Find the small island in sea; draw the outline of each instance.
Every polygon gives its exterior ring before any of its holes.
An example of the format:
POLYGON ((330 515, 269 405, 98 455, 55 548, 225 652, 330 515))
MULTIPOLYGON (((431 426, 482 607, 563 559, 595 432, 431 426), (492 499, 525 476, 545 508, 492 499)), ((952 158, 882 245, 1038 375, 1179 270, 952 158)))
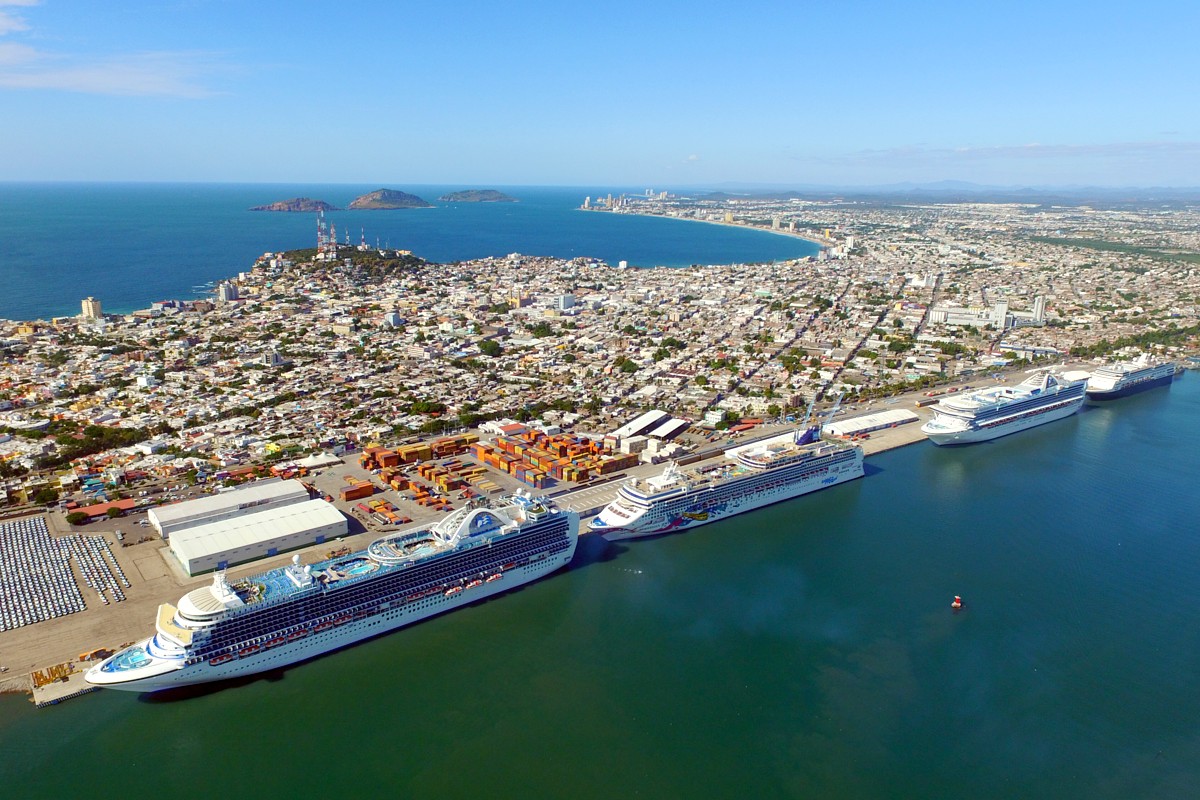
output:
POLYGON ((254 207, 249 210, 253 211, 286 212, 303 212, 336 211, 338 208, 324 201, 303 197, 279 201, 264 205, 254 207))
POLYGON ((437 198, 443 202, 520 202, 516 199, 497 190, 487 189, 474 189, 449 193, 437 198))
POLYGON ((420 197, 402 191, 387 189, 380 189, 358 197, 347 207, 352 210, 365 209, 371 210, 380 209, 424 208, 433 206, 420 197))

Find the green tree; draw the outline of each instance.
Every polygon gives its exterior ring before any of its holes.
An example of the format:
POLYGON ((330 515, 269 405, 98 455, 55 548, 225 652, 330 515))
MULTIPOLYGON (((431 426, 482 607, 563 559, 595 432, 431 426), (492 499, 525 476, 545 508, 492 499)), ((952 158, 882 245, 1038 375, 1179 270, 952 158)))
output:
POLYGON ((482 354, 491 357, 499 356, 502 351, 502 348, 500 344, 494 340, 486 339, 480 343, 479 348, 482 354))
POLYGON ((44 487, 36 492, 33 497, 33 502, 40 505, 50 505, 56 503, 59 498, 58 491, 50 487, 44 487))
POLYGON ((111 507, 106 510, 106 515, 108 519, 116 519, 124 516, 124 511, 117 507, 111 507))
POLYGON ((67 514, 66 521, 73 526, 81 525, 88 521, 90 517, 87 513, 80 511, 75 511, 67 514))

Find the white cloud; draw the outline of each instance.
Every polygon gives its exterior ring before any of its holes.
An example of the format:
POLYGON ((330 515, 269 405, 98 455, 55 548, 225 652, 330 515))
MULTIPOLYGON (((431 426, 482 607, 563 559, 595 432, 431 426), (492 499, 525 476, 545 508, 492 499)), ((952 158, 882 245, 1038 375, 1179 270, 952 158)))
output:
POLYGON ((29 30, 29 25, 20 17, 0 9, 0 35, 5 35, 10 33, 29 30))
POLYGON ((209 57, 201 53, 155 52, 110 57, 93 61, 74 60, 67 57, 55 56, 20 46, 0 46, 0 87, 12 89, 51 90, 126 96, 151 95, 194 98, 215 94, 196 80, 208 67, 209 57))
MULTIPOLYGON (((194 52, 152 52, 86 57, 44 51, 11 41, 0 44, 0 89, 27 90, 50 90, 122 96, 166 96, 192 98, 209 96, 215 93, 203 85, 199 79, 212 71, 217 60, 213 54, 194 52)), ((0 0, 0 36, 31 29, 24 19, 4 9, 10 7, 30 7, 38 4, 38 0, 0 0)))

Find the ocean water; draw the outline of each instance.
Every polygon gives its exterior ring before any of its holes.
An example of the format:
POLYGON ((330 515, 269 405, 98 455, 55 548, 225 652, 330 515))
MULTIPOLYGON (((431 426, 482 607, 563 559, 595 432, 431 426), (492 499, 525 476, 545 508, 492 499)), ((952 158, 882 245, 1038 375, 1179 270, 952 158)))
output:
POLYGON ((1200 378, 1190 373, 1173 384, 994 442, 954 450, 919 444, 870 458, 865 479, 679 535, 613 544, 586 540, 572 568, 500 597, 269 676, 167 698, 100 692, 39 712, 21 697, 0 697, 0 783, 6 797, 49 798, 132 791, 168 798, 251 793, 316 798, 335 792, 409 797, 898 798, 1189 798, 1200 784, 1200 699, 1194 684, 1200 669, 1200 492, 1200 378), (957 614, 948 605, 956 593, 967 603, 957 614))
MULTIPOLYGON (((208 284, 247 270, 262 252, 316 246, 315 214, 250 212, 250 207, 304 195, 344 207, 357 196, 381 187, 342 185, 100 184, 0 184, 0 318, 25 319, 78 314, 83 297, 97 296, 107 311, 128 312, 162 299, 188 299, 202 295, 208 284)), ((818 246, 793 237, 686 221, 577 211, 585 196, 599 194, 597 189, 498 187, 521 202, 500 204, 438 203, 438 196, 460 187, 398 186, 435 204, 435 208, 386 211, 344 211, 327 214, 340 238, 410 250, 431 261, 446 262, 513 253, 562 257, 595 256, 614 265, 624 259, 634 266, 678 266, 770 261, 815 255, 818 246)))

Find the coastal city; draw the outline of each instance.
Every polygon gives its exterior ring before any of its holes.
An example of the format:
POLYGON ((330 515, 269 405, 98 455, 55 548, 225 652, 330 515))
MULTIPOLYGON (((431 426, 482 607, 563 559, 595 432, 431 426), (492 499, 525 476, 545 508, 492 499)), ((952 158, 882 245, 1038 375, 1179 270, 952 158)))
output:
MULTIPOLYGON (((244 573, 289 563, 291 550, 311 544, 332 560, 412 522, 431 522, 491 495, 532 492, 554 496, 570 513, 590 518, 615 499, 621 479, 656 476, 667 462, 689 463, 804 425, 812 415, 853 422, 839 435, 869 453, 925 439, 933 399, 996 381, 1019 381, 1036 365, 1085 370, 1146 354, 1183 364, 1195 350, 1200 327, 1200 222, 1194 209, 1101 208, 1015 203, 892 203, 786 197, 686 197, 648 190, 644 194, 584 198, 580 213, 638 214, 757 229, 818 243, 817 256, 781 262, 658 268, 520 254, 443 264, 426 263, 417 253, 340 242, 319 216, 315 248, 267 252, 200 299, 166 299, 129 314, 105 313, 106 298, 84 297, 79 316, 0 323, 0 513, 42 544, 68 536, 76 570, 104 606, 106 641, 91 641, 96 621, 80 599, 0 628, 0 665, 41 689, 61 681, 83 692, 74 661, 134 638, 153 617, 153 608, 228 567, 244 573), (175 518, 222 519, 222 504, 287 508, 296 530, 250 557, 229 559, 169 535, 175 518)), ((64 559, 59 582, 76 581, 64 559)))

